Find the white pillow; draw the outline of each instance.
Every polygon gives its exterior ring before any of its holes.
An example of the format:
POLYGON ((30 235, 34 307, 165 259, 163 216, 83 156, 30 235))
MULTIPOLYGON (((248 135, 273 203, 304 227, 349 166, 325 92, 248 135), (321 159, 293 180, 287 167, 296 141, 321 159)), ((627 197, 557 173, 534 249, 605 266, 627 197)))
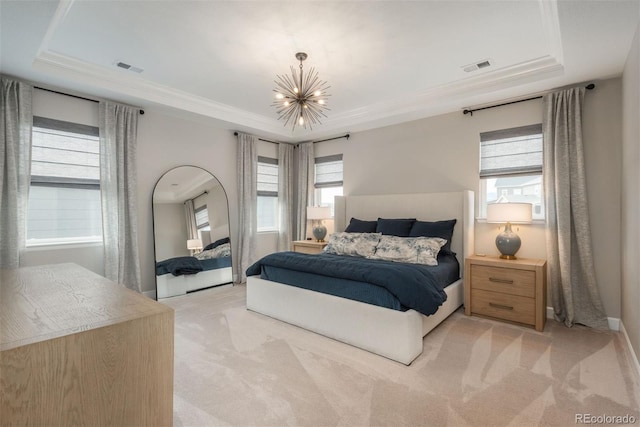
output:
POLYGON ((331 235, 327 244, 323 251, 330 254, 365 257, 371 257, 374 253, 381 236, 381 233, 360 233, 338 232, 331 235))
POLYGON ((402 237, 387 235, 382 235, 375 252, 370 258, 390 261, 430 265, 437 265, 437 257, 441 247, 447 242, 445 239, 432 237, 402 237))

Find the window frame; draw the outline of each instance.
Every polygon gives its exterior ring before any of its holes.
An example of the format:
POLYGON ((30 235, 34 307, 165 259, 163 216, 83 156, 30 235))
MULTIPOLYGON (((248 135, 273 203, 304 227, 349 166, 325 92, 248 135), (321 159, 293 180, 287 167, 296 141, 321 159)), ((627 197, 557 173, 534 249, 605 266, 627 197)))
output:
MULTIPOLYGON (((542 129, 542 124, 536 124, 480 133, 479 155, 479 193, 477 199, 477 215, 476 219, 482 222, 486 220, 486 209, 488 202, 487 186, 490 179, 494 179, 518 177, 532 177, 530 178, 540 177, 540 214, 535 214, 535 203, 533 206, 533 217, 534 223, 544 223, 546 220, 544 213, 545 200, 544 195, 543 169, 544 161, 544 145, 542 129), (512 138, 521 138, 526 137, 525 141, 535 139, 540 148, 526 153, 540 156, 540 162, 528 162, 523 165, 490 169, 483 169, 483 150, 487 142, 498 141, 505 141, 512 138)), ((502 195, 498 195, 498 198, 508 196, 507 189, 502 189, 502 195)), ((511 155, 515 157, 523 153, 518 153, 511 155)), ((511 156, 506 154, 504 157, 511 156)))
POLYGON ((335 218, 335 202, 327 203, 320 203, 322 190, 332 188, 341 188, 340 193, 343 194, 344 180, 344 167, 343 154, 336 154, 332 155, 316 157, 314 160, 314 197, 317 206, 329 207, 331 211, 331 218, 335 218), (339 180, 318 182, 318 165, 322 165, 324 163, 336 163, 339 162, 341 167, 339 180))
MULTIPOLYGON (((93 141, 98 142, 98 159, 100 158, 99 141, 99 127, 37 116, 32 116, 32 141, 35 133, 40 129, 48 129, 52 131, 69 133, 84 136, 92 137, 93 141)), ((65 189, 100 190, 100 179, 63 177, 52 175, 33 175, 33 154, 32 154, 30 180, 30 187, 47 187, 65 189)), ((25 247, 30 248, 61 246, 67 247, 74 245, 101 244, 103 240, 102 228, 99 235, 67 237, 37 238, 29 238, 28 227, 25 236, 25 247)), ((32 143, 31 151, 35 148, 56 148, 43 146, 36 146, 32 143)), ((100 207, 100 223, 102 220, 102 213, 100 207)), ((29 206, 27 212, 28 217, 31 211, 29 206)), ((30 222, 27 218, 27 228, 30 222)))
POLYGON ((261 181, 260 179, 261 175, 258 171, 257 174, 257 202, 259 202, 261 198, 275 198, 275 206, 274 210, 275 224, 266 226, 260 224, 260 218, 259 209, 256 209, 257 223, 257 233, 268 233, 279 232, 279 220, 278 197, 279 197, 277 189, 279 184, 279 178, 278 174, 279 170, 279 164, 278 159, 264 156, 258 156, 258 167, 261 164, 275 166, 276 173, 270 176, 275 176, 276 180, 276 191, 264 190, 259 189, 261 181))

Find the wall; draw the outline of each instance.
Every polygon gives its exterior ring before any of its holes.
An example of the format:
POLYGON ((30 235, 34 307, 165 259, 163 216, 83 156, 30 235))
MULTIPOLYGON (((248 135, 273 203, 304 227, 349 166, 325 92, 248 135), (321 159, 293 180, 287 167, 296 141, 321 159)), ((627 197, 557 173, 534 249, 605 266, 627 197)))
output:
POLYGON ((622 284, 621 288, 622 310, 622 322, 638 359, 640 355, 640 267, 638 262, 640 258, 640 174, 639 170, 640 160, 640 107, 640 25, 634 39, 625 65, 623 77, 623 137, 622 152, 623 156, 622 169, 622 211, 621 215, 622 233, 622 284))
POLYGON ((231 131, 218 129, 204 118, 184 119, 147 109, 145 114, 140 117, 138 129, 138 232, 142 285, 142 291, 155 291, 153 233, 151 217, 152 193, 156 182, 164 172, 176 166, 187 165, 198 166, 212 173, 225 189, 229 199, 229 209, 232 249, 235 249, 235 238, 237 231, 236 138, 231 131))
MULTIPOLYGON (((346 195, 451 191, 478 188, 478 136, 480 132, 542 122, 542 101, 532 101, 474 113, 473 117, 458 112, 354 134, 349 138, 315 144, 316 156, 344 153, 344 190, 346 195)), ((143 291, 155 291, 151 197, 156 180, 166 171, 178 165, 200 166, 214 174, 226 190, 229 200, 231 237, 234 248, 237 231, 236 138, 231 131, 218 129, 205 118, 187 119, 148 109, 140 118, 138 132, 138 207, 139 241, 143 291)), ((621 116, 621 79, 611 79, 597 82, 597 88, 587 93, 584 118, 585 159, 596 264, 596 273, 607 315, 620 318, 620 225, 614 218, 620 218, 621 116)), ((33 109, 39 114, 58 119, 84 122, 95 125, 97 121, 97 104, 36 90, 33 109)), ((101 246, 86 248, 71 247, 54 250, 29 250, 22 265, 74 261, 102 275, 101 246)), ((523 257, 545 257, 543 224, 536 224, 519 229, 524 244, 519 253, 523 257)), ((476 228, 476 251, 488 254, 498 254, 493 242, 498 231, 494 225, 479 223, 476 228)), ((274 232, 258 235, 258 256, 274 251, 277 237, 274 232)), ((276 157, 276 145, 261 142, 257 150, 260 155, 276 157)), ((628 142, 637 140, 637 133, 633 136, 625 127, 625 147, 637 156, 637 148, 628 142)), ((631 169, 636 175, 624 178, 627 185, 636 182, 627 192, 637 191, 637 170, 631 169)), ((627 217, 634 214, 637 222, 637 197, 629 200, 636 205, 625 208, 627 217)), ((631 101, 625 102, 625 116, 637 117, 637 103, 635 112, 627 106, 631 101)), ((635 292, 637 306, 637 273, 632 286, 627 286, 627 294, 635 292)), ((626 72, 625 85, 634 84, 629 82, 634 72, 626 72)), ((627 68, 635 66, 632 55, 627 68)), ((628 284, 630 275, 628 266, 625 272, 628 284)))
MULTIPOLYGON (((342 140, 317 144, 316 155, 325 155, 341 151, 344 155, 344 194, 349 195, 412 193, 478 189, 479 151, 479 132, 540 123, 542 119, 542 100, 535 100, 477 112, 472 116, 457 112, 393 126, 352 134, 348 141, 342 140)), ((588 195, 597 278, 607 316, 620 317, 620 271, 619 222, 613 219, 620 217, 621 111, 621 79, 597 81, 597 88, 586 93, 583 119, 585 159, 587 174, 588 195)), ((519 256, 546 258, 544 223, 519 227, 523 243, 519 256)), ((498 256, 494 241, 498 231, 496 225, 479 222, 476 228, 476 252, 498 256)))
POLYGON ((185 218, 185 211, 183 203, 156 203, 153 209, 156 243, 155 249, 156 251, 155 256, 158 261, 165 260, 170 258, 190 255, 186 246, 187 234, 187 230, 185 218), (159 224, 169 225, 171 226, 159 226, 159 224))

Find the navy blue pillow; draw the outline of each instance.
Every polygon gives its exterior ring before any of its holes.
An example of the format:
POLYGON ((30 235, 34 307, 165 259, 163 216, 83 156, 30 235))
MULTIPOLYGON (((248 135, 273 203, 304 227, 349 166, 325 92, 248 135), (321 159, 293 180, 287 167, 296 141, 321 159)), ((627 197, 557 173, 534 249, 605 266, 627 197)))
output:
POLYGON ((437 221, 433 222, 423 221, 415 221, 410 231, 409 237, 438 237, 448 240, 441 250, 451 253, 451 242, 455 225, 457 221, 455 218, 451 220, 437 221))
POLYGON ((230 239, 229 237, 225 237, 225 238, 220 239, 206 246, 203 250, 210 250, 215 248, 225 243, 230 243, 230 239))
POLYGON ((370 233, 376 232, 377 221, 370 221, 360 220, 355 218, 351 218, 350 222, 345 231, 346 232, 370 233))
POLYGON ((405 219, 390 219, 378 218, 376 232, 382 233, 384 235, 391 235, 401 237, 409 237, 412 227, 416 220, 415 218, 405 219))

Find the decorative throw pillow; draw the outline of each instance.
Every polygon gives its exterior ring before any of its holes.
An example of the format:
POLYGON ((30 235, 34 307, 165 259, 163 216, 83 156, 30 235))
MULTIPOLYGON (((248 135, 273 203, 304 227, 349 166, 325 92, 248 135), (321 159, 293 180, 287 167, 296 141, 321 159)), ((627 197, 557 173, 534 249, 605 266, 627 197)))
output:
POLYGON ((413 225, 416 220, 415 218, 401 219, 390 219, 378 218, 376 232, 382 233, 384 235, 390 235, 402 237, 408 237, 410 233, 411 229, 413 225))
POLYGON ((351 218, 350 222, 344 232, 357 233, 372 233, 376 232, 377 221, 372 221, 360 220, 355 218, 351 218))
POLYGON ((415 245, 417 253, 417 264, 434 265, 438 265, 437 258, 440 251, 448 242, 447 240, 437 237, 417 237, 416 240, 415 245))
POLYGON ((211 243, 204 248, 203 251, 207 251, 208 250, 213 249, 225 243, 230 243, 230 238, 228 237, 226 237, 221 239, 214 241, 216 242, 211 243))
POLYGON ((440 238, 387 236, 383 235, 380 239, 375 252, 370 258, 390 261, 430 265, 437 265, 437 256, 440 249, 446 242, 445 240, 440 238))
POLYGON ((331 235, 327 244, 323 251, 330 254, 365 257, 369 257, 373 255, 381 236, 381 233, 358 233, 338 232, 331 235))
POLYGON ((451 242, 455 225, 457 221, 455 218, 451 220, 437 221, 433 222, 425 221, 415 221, 411 228, 409 236, 412 237, 438 237, 446 240, 448 242, 443 246, 442 250, 451 253, 451 242))
POLYGON ((194 256, 199 260, 202 260, 216 258, 227 257, 231 255, 230 243, 224 243, 214 248, 208 250, 204 250, 194 256))

